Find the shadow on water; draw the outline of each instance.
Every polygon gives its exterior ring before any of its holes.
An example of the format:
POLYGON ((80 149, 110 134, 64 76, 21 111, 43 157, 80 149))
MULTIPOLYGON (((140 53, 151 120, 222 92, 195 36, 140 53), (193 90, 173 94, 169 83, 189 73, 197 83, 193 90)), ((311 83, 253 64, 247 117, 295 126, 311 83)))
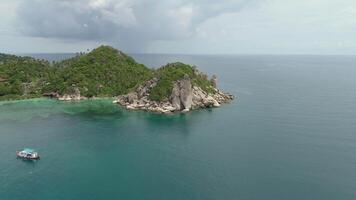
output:
POLYGON ((119 108, 114 108, 110 106, 106 107, 99 108, 95 107, 91 107, 76 109, 71 108, 67 109, 62 114, 73 117, 78 117, 84 119, 92 120, 99 119, 121 118, 125 115, 124 111, 119 108))
POLYGON ((201 117, 205 116, 207 113, 212 114, 215 110, 209 108, 207 109, 196 110, 186 113, 180 113, 166 114, 152 113, 141 111, 143 112, 136 112, 145 124, 144 125, 150 129, 154 129, 153 131, 160 134, 179 134, 183 136, 187 136, 192 133, 196 123, 201 120, 201 117))
POLYGON ((36 118, 47 118, 53 115, 63 115, 76 116, 84 118, 90 118, 113 117, 121 117, 124 113, 123 109, 116 105, 112 103, 112 99, 102 99, 88 100, 77 102, 64 102, 48 99, 40 98, 42 99, 37 99, 18 101, 10 102, 6 103, 2 103, 0 109, 0 121, 9 120, 23 121, 27 121, 36 118))
POLYGON ((88 100, 86 101, 74 103, 66 103, 64 107, 63 108, 63 112, 66 114, 72 115, 87 116, 110 116, 121 115, 123 114, 123 110, 118 106, 112 103, 111 101, 107 100, 88 100))
POLYGON ((39 162, 41 161, 39 160, 32 160, 28 159, 16 158, 17 161, 23 163, 27 166, 31 166, 35 167, 38 163, 39 162))

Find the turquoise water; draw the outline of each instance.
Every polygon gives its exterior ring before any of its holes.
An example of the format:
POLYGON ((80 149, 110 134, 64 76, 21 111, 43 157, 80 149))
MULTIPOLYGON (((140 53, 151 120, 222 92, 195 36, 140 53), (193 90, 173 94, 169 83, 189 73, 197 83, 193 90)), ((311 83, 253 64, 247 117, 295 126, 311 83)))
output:
POLYGON ((220 87, 237 95, 237 100, 220 108, 196 111, 187 114, 163 115, 135 111, 131 112, 112 104, 110 99, 85 101, 78 103, 67 103, 44 99, 0 103, 0 200, 54 200, 71 199, 75 200, 108 199, 202 199, 297 200, 356 199, 356 89, 356 58, 349 56, 195 56, 173 55, 133 55, 136 59, 150 66, 158 66, 169 61, 181 60, 199 66, 203 71, 220 75, 220 87), (43 158, 37 162, 16 160, 15 151, 25 147, 36 148, 43 158))

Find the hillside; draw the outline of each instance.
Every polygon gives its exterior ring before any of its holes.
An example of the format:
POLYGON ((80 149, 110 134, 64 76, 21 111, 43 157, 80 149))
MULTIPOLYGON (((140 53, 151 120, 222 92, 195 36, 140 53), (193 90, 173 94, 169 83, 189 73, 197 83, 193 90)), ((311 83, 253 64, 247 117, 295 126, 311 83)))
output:
POLYGON ((178 62, 175 63, 170 63, 162 67, 155 71, 155 77, 159 80, 156 86, 151 90, 149 98, 155 101, 160 101, 167 100, 171 95, 174 83, 179 80, 183 79, 184 75, 188 75, 192 81, 193 85, 198 86, 208 93, 214 93, 212 81, 208 80, 208 76, 198 71, 196 68, 186 64, 178 62))
POLYGON ((38 97, 42 95, 42 89, 49 76, 52 72, 49 62, 28 57, 22 57, 4 54, 0 54, 0 100, 10 100, 28 98, 38 97))
POLYGON ((0 100, 8 100, 30 98, 46 96, 68 101, 79 100, 94 97, 117 97, 115 102, 125 106, 131 109, 140 109, 152 111, 163 112, 185 111, 198 108, 207 107, 218 106, 233 99, 232 95, 226 94, 217 89, 217 80, 214 75, 210 80, 207 75, 199 71, 195 66, 191 66, 180 62, 170 63, 154 70, 136 62, 134 59, 120 51, 109 46, 101 46, 86 54, 79 54, 72 58, 58 62, 51 63, 47 61, 35 59, 30 57, 22 57, 4 54, 0 54, 0 100))
POLYGON ((138 63, 133 59, 120 51, 108 46, 101 46, 89 53, 66 60, 55 64, 57 70, 54 77, 49 80, 49 85, 44 88, 44 92, 57 92, 60 94, 70 94, 78 89, 83 97, 103 96, 115 96, 126 93, 130 90, 146 80, 152 76, 152 71, 143 65, 138 63))

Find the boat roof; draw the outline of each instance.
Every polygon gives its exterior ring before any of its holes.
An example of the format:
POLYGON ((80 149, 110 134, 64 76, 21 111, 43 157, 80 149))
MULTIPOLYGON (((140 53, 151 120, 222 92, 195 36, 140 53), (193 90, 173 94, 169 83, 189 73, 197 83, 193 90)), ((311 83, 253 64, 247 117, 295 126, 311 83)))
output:
POLYGON ((29 153, 34 153, 34 149, 26 148, 22 151, 24 152, 29 153))

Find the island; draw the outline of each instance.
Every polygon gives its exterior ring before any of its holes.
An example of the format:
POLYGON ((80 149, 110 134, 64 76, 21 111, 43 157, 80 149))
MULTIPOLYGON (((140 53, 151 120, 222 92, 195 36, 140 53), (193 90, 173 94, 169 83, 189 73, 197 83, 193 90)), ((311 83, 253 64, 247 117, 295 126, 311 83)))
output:
POLYGON ((4 54, 0 54, 0 100, 13 100, 43 97, 55 98, 64 101, 78 101, 91 98, 110 97, 114 98, 113 102, 132 110, 143 110, 162 113, 185 112, 192 110, 203 108, 218 107, 223 103, 227 103, 234 99, 233 95, 223 92, 217 88, 217 76, 214 75, 210 78, 204 73, 200 71, 196 67, 179 62, 167 64, 157 69, 151 69, 142 64, 137 63, 134 59, 121 51, 109 46, 101 46, 88 53, 79 53, 72 58, 56 62, 52 62, 25 56, 19 56, 4 54))

